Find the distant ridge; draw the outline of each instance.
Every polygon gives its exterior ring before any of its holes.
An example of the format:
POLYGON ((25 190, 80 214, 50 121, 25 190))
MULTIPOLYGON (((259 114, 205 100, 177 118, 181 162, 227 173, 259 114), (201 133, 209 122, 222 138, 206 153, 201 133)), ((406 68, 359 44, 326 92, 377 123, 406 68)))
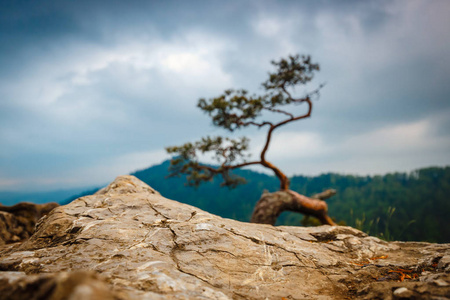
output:
POLYGON ((41 204, 51 202, 56 202, 60 203, 64 199, 69 198, 76 194, 83 193, 88 188, 84 187, 85 188, 78 188, 59 190, 50 191, 30 192, 3 191, 0 191, 0 203, 8 206, 13 205, 20 202, 31 202, 37 204, 41 204))

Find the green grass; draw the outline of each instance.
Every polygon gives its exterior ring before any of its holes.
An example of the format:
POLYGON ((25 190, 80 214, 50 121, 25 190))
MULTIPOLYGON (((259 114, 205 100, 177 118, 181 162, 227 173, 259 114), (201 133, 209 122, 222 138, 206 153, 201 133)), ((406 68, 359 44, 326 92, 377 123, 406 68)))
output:
POLYGON ((410 225, 416 222, 415 220, 411 220, 404 225, 399 236, 393 236, 392 234, 391 221, 397 208, 389 206, 383 215, 377 217, 369 220, 366 217, 365 213, 362 214, 361 218, 355 217, 352 208, 350 211, 350 216, 353 224, 350 225, 370 235, 375 236, 386 241, 401 240, 402 236, 406 231, 410 225))

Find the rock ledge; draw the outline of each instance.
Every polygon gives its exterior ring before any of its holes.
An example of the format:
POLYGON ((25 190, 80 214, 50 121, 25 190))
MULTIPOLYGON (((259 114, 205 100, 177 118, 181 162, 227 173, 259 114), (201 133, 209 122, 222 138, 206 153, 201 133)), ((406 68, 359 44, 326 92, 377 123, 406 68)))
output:
POLYGON ((417 299, 443 299, 450 294, 450 244, 386 242, 349 227, 275 227, 268 225, 244 223, 215 216, 197 208, 164 198, 156 191, 133 176, 120 176, 108 186, 91 196, 79 198, 68 205, 57 207, 39 221, 34 234, 25 242, 0 246, 0 299, 82 299, 351 299, 399 299, 405 296, 417 299))

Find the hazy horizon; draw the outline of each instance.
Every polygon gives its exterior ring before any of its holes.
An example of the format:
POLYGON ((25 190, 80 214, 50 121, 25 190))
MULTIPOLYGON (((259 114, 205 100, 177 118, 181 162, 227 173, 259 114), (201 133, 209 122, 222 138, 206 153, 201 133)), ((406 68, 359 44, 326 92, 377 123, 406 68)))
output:
MULTIPOLYGON (((59 188, 59 187, 47 189, 45 187, 41 188, 37 188, 25 189, 22 187, 19 189, 0 189, 0 193, 22 193, 26 194, 35 193, 62 192, 67 191, 71 191, 75 193, 70 195, 72 196, 79 192, 84 192, 92 189, 105 187, 113 181, 117 177, 123 175, 128 175, 154 167, 163 164, 166 160, 151 165, 145 168, 139 168, 123 174, 118 174, 108 182, 99 182, 96 184, 75 186, 69 187, 65 187, 59 188)), ((411 174, 413 172, 420 169, 429 168, 435 167, 442 168, 450 167, 450 165, 445 165, 441 166, 435 165, 426 166, 407 171, 402 171, 402 170, 390 172, 382 173, 365 174, 329 172, 323 172, 315 174, 295 174, 288 176, 291 178, 297 176, 315 177, 326 174, 332 173, 345 176, 348 175, 357 177, 376 176, 383 176, 388 174, 399 173, 411 174)), ((272 171, 266 168, 260 167, 246 167, 242 170, 250 170, 255 172, 264 174, 276 178, 272 171)))

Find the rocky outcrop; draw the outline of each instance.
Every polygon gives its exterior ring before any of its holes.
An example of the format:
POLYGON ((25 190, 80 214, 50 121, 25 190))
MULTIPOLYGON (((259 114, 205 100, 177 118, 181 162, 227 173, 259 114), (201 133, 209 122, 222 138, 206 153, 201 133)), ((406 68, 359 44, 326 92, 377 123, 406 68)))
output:
POLYGON ((60 206, 56 203, 38 204, 23 202, 12 206, 5 206, 0 204, 0 245, 7 243, 22 241, 29 238, 34 233, 36 224, 39 219, 50 212, 55 207, 60 206))
POLYGON ((443 299, 450 294, 450 244, 386 242, 349 227, 335 226, 303 227, 276 227, 269 225, 245 223, 218 217, 191 206, 164 198, 159 193, 132 176, 121 176, 108 186, 91 196, 80 198, 67 205, 55 208, 38 222, 35 233, 25 242, 0 246, 0 299, 100 299, 351 299, 398 299, 405 298, 428 299, 443 299))

